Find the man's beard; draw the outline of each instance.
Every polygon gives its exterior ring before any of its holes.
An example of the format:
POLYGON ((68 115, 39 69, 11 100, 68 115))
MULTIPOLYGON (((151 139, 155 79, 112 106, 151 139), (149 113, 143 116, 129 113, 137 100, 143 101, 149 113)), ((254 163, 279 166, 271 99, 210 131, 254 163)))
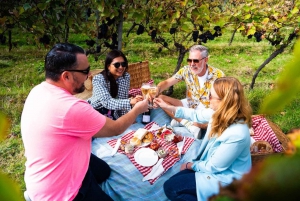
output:
POLYGON ((79 88, 75 88, 73 91, 73 93, 78 94, 78 93, 82 93, 85 89, 85 87, 83 83, 82 86, 79 88))
POLYGON ((194 70, 194 67, 191 68, 193 69, 191 69, 193 73, 197 75, 202 72, 206 65, 202 65, 199 70, 198 66, 197 68, 196 66, 197 70, 194 70))

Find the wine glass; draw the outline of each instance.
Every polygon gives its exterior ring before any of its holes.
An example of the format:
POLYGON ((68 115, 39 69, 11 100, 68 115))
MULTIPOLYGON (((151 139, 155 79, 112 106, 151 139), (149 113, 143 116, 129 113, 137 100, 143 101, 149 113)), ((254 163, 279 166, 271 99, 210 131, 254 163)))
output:
POLYGON ((156 96, 157 92, 157 88, 155 84, 152 84, 150 87, 150 88, 148 92, 150 100, 149 104, 149 108, 152 109, 153 109, 153 101, 156 96))
POLYGON ((150 88, 150 84, 148 83, 142 83, 141 90, 142 94, 145 100, 146 97, 147 99, 147 95, 148 93, 150 88))

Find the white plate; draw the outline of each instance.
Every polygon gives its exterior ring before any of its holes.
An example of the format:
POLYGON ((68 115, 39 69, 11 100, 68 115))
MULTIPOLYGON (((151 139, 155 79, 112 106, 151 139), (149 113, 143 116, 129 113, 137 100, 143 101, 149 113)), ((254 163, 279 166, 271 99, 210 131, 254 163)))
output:
POLYGON ((151 143, 149 142, 147 143, 140 143, 142 144, 138 147, 145 147, 149 145, 151 143))
POLYGON ((136 162, 140 165, 145 166, 147 167, 152 166, 158 161, 158 157, 157 153, 153 150, 149 148, 141 148, 134 154, 134 158, 136 162))

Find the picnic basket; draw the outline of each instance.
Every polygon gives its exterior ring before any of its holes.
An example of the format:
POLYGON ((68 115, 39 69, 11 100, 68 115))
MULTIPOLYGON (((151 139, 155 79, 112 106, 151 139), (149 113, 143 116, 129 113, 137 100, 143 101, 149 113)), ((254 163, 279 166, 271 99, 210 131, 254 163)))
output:
MULTIPOLYGON (((128 73, 129 73, 131 77, 130 82, 130 89, 139 88, 140 88, 143 82, 148 82, 151 78, 149 67, 149 62, 147 61, 141 61, 143 62, 132 63, 128 65, 128 73)), ((92 82, 93 77, 101 72, 102 72, 103 69, 94 69, 96 70, 91 70, 91 74, 87 79, 84 84, 85 86, 85 91, 81 93, 75 95, 77 98, 86 100, 92 96, 93 87, 92 82)))
MULTIPOLYGON (((269 125, 275 134, 279 141, 283 149, 283 151, 286 151, 288 149, 288 145, 289 139, 282 131, 278 125, 271 121, 267 118, 266 119, 269 125)), ((281 155, 285 154, 283 152, 279 152, 279 153, 274 152, 272 153, 258 153, 260 154, 253 153, 251 154, 252 164, 253 165, 257 164, 258 163, 271 156, 277 155, 281 155)), ((263 115, 252 115, 252 117, 259 116, 265 116, 263 115)))

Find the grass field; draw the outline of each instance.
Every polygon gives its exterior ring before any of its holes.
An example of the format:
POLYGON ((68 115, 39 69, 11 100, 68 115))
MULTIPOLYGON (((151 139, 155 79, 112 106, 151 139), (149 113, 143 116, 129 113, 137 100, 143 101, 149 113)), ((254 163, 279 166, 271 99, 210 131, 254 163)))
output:
MULTIPOLYGON (((19 46, 8 53, 8 46, 0 45, 0 111, 4 112, 11 121, 11 128, 5 140, 0 145, 0 163, 1 169, 20 185, 21 190, 25 190, 25 185, 23 179, 25 158, 23 145, 21 140, 20 123, 20 118, 24 102, 30 90, 36 85, 44 80, 43 65, 45 55, 49 49, 40 45, 28 45, 26 36, 21 33, 12 34, 19 46)), ((255 115, 264 98, 271 92, 278 76, 283 69, 284 66, 292 57, 291 47, 270 62, 260 73, 257 79, 253 90, 249 90, 249 86, 253 75, 256 70, 269 56, 275 49, 265 41, 258 43, 240 36, 237 34, 233 43, 229 46, 230 33, 223 33, 223 36, 205 44, 210 50, 209 64, 223 70, 226 75, 239 78, 245 87, 245 90, 253 108, 255 115)), ((171 52, 164 48, 160 53, 157 44, 153 43, 148 35, 145 33, 137 36, 124 37, 124 41, 123 52, 127 55, 129 62, 133 63, 138 61, 149 60, 151 75, 156 83, 171 76, 176 66, 178 56, 176 52, 171 52)), ((292 128, 298 127, 300 123, 299 99, 300 93, 283 111, 269 117, 267 117, 280 126, 282 130, 286 133, 292 128)), ((80 45, 86 49, 85 36, 72 34, 70 38, 70 42, 80 45)), ((182 98, 185 94, 185 87, 183 82, 174 87, 173 97, 182 98)), ((88 56, 92 69, 103 68, 103 55, 97 62, 92 56, 88 56)))

